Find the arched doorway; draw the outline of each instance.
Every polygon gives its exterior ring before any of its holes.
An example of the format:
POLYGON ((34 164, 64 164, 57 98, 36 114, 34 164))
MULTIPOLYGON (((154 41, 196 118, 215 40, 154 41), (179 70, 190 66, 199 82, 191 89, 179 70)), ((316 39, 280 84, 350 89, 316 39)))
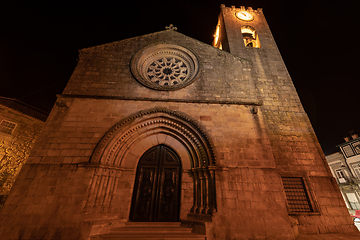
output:
POLYGON ((165 145, 158 145, 145 152, 138 162, 130 212, 130 221, 151 221, 162 222, 179 221, 180 193, 181 167, 181 161, 175 152, 170 148, 165 145))
POLYGON ((176 155, 181 162, 182 182, 182 188, 180 216, 185 219, 188 213, 211 216, 216 210, 216 183, 215 179, 216 161, 212 145, 204 129, 192 118, 181 112, 160 108, 156 108, 142 111, 122 120, 111 128, 103 137, 95 149, 90 162, 96 168, 85 207, 87 214, 107 211, 115 215, 114 209, 118 209, 120 202, 126 205, 126 212, 121 210, 121 218, 128 219, 129 215, 131 221, 166 221, 164 220, 134 220, 131 208, 131 204, 127 204, 134 189, 134 182, 129 184, 129 180, 136 180, 134 170, 142 157, 148 150, 160 145, 165 145, 172 152, 176 151, 176 155))

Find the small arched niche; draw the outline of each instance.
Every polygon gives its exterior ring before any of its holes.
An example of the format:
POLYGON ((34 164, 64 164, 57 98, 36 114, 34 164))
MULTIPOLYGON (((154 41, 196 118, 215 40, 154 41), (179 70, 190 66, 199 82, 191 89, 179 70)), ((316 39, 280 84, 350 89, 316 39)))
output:
POLYGON ((257 33, 253 27, 249 26, 243 26, 241 29, 241 31, 243 38, 244 43, 246 47, 259 48, 261 47, 260 42, 257 33))

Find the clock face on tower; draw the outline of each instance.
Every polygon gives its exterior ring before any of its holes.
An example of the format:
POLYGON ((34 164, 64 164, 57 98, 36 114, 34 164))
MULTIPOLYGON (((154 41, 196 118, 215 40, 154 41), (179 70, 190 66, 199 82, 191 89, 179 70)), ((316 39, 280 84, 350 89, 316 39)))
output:
POLYGON ((244 10, 242 10, 238 12, 237 11, 236 16, 240 19, 246 21, 250 21, 254 19, 253 15, 250 13, 244 10))

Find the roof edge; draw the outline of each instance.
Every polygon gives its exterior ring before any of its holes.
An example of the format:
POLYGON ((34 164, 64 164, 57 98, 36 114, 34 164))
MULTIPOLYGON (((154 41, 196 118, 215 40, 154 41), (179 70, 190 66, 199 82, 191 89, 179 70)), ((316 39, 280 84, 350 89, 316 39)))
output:
POLYGON ((0 96, 0 104, 29 116, 42 121, 45 122, 48 116, 48 113, 35 107, 21 101, 13 98, 9 98, 0 96))

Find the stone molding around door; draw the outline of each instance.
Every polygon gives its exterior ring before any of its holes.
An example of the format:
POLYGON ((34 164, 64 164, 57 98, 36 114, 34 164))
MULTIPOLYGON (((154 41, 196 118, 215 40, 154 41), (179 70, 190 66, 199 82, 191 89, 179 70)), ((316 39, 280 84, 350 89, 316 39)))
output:
MULTIPOLYGON (((213 146, 202 128, 190 117, 185 114, 162 108, 157 108, 148 110, 142 111, 115 124, 104 136, 95 149, 93 154, 90 160, 90 164, 106 169, 117 171, 135 170, 138 162, 142 155, 150 148, 160 144, 166 145, 174 150, 181 160, 183 171, 188 173, 193 180, 193 205, 190 212, 201 214, 211 214, 216 211, 216 196, 215 177, 216 161, 213 150, 213 146)), ((105 196, 114 192, 112 188, 106 184, 100 184, 93 181, 88 199, 93 199, 93 195, 103 196, 104 199, 111 199, 111 196, 105 196)), ((87 206, 88 210, 92 206, 87 206)))

